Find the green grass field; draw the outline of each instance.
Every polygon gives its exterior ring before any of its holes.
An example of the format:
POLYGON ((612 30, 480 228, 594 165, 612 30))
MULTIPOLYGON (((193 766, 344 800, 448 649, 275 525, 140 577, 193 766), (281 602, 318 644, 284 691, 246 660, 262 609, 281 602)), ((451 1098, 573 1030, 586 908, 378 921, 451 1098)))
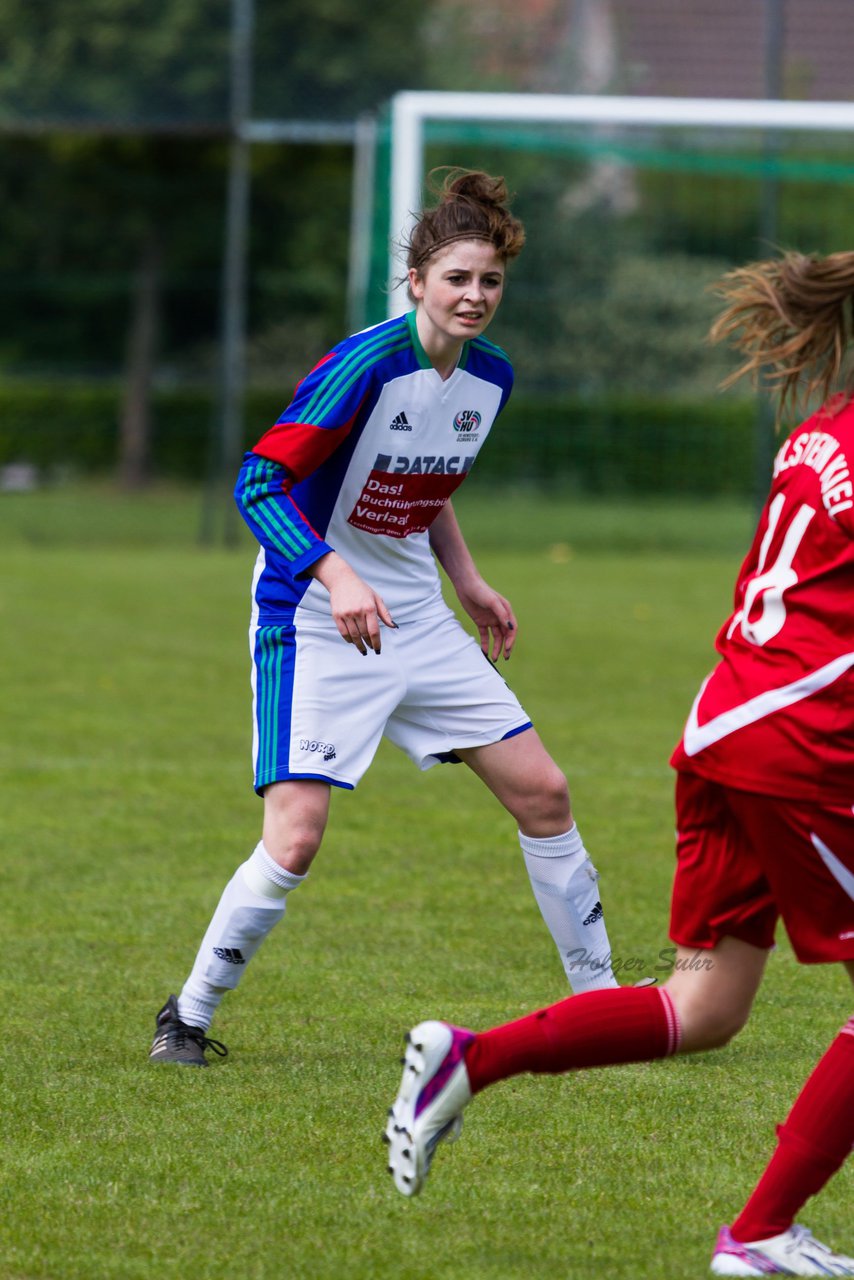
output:
MULTIPOLYGON (((462 767, 419 773, 386 746, 356 794, 335 793, 328 839, 310 877, 214 1026, 232 1054, 205 1072, 147 1065, 155 1010, 182 982, 223 883, 257 841, 262 807, 251 791, 247 627, 252 548, 199 548, 197 497, 165 490, 130 501, 104 486, 21 495, 0 495, 0 650, 2 678, 3 1047, 0 1074, 0 1275, 3 1280, 285 1280, 573 1280, 704 1276, 717 1225, 732 1216, 759 1173, 798 1085, 850 1010, 850 990, 841 972, 798 969, 782 938, 750 1026, 734 1044, 714 1055, 556 1078, 514 1078, 472 1105, 460 1143, 439 1152, 425 1195, 409 1203, 393 1192, 379 1135, 398 1080, 402 1032, 426 1015, 484 1027, 565 995, 564 975, 530 893, 512 823, 462 767)), ((712 645, 752 523, 744 508, 608 506, 477 491, 458 508, 485 575, 513 600, 520 620, 520 647, 505 671, 570 780, 578 823, 599 868, 612 945, 628 976, 662 971, 672 859, 672 778, 666 761, 698 682, 712 662, 712 645)), ((851 1167, 808 1210, 816 1234, 850 1250, 851 1167)))

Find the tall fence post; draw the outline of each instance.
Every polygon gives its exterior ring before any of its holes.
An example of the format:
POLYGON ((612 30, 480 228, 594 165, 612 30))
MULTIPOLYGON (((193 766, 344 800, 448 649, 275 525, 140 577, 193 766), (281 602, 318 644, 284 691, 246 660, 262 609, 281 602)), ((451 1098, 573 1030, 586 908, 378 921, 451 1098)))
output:
MULTIPOLYGON (((782 138, 778 131, 768 131, 763 138, 763 157, 766 167, 761 180, 759 220, 759 250, 762 257, 777 251, 779 234, 779 178, 773 170, 782 138)), ((785 0, 764 0, 763 10, 764 32, 764 95, 767 100, 781 99, 783 95, 783 64, 785 33, 784 12, 785 0)), ((754 500, 757 511, 763 506, 767 493, 775 449, 775 411, 770 395, 760 386, 757 402, 754 489, 754 500)))
POLYGON ((218 510, 224 503, 223 540, 228 545, 236 545, 238 532, 237 515, 231 494, 242 451, 246 378, 246 303, 248 236, 250 192, 250 147, 246 127, 250 118, 252 91, 252 48, 254 21, 254 0, 232 0, 230 99, 230 132, 224 251, 221 288, 221 325, 220 372, 214 457, 204 503, 201 540, 207 543, 214 541, 218 510))

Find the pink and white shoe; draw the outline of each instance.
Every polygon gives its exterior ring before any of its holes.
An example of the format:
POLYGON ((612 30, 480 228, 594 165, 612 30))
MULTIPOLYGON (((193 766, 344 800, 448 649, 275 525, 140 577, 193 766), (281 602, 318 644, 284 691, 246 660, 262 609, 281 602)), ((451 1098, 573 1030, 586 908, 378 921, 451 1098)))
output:
POLYGON ((841 1276, 854 1277, 854 1258, 835 1253, 827 1246, 816 1240, 805 1227, 796 1224, 783 1233, 765 1240, 743 1243, 735 1241, 728 1226, 723 1226, 720 1230, 711 1263, 711 1270, 714 1275, 727 1276, 758 1277, 775 1274, 797 1276, 841 1276))
POLYGON ((473 1037, 473 1032, 436 1021, 420 1023, 407 1034, 403 1075, 398 1095, 388 1113, 389 1117, 383 1137, 389 1146, 388 1170, 393 1174, 395 1185, 404 1196, 414 1196, 422 1190, 437 1146, 443 1140, 455 1141, 462 1128, 462 1111, 472 1096, 463 1054, 473 1037))

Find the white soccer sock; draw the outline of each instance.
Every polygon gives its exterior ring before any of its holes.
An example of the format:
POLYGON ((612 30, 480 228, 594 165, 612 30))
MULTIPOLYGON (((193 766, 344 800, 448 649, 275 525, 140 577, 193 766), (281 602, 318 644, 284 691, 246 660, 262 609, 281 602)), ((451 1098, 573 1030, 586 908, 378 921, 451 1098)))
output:
POLYGON ((296 875, 279 866, 260 841, 249 859, 241 865, 225 888, 197 954, 193 968, 178 999, 179 1016, 185 1023, 207 1029, 225 992, 236 987, 249 961, 274 926, 284 916, 287 894, 305 879, 306 875, 296 875))
POLYGON ((597 887, 598 874, 591 861, 574 823, 568 833, 548 838, 534 838, 518 833, 531 883, 539 908, 556 944, 573 993, 619 986, 612 970, 610 947, 597 887))

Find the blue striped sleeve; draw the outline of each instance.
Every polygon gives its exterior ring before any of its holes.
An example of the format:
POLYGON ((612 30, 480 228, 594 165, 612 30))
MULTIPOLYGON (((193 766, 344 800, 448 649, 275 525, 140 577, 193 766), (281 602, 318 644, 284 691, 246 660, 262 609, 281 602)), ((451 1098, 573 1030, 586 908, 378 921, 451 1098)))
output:
POLYGON ((243 518, 261 545, 283 557, 287 562, 292 576, 297 577, 332 549, 312 527, 289 495, 290 479, 285 469, 278 463, 251 453, 246 455, 235 489, 235 499, 243 518))

